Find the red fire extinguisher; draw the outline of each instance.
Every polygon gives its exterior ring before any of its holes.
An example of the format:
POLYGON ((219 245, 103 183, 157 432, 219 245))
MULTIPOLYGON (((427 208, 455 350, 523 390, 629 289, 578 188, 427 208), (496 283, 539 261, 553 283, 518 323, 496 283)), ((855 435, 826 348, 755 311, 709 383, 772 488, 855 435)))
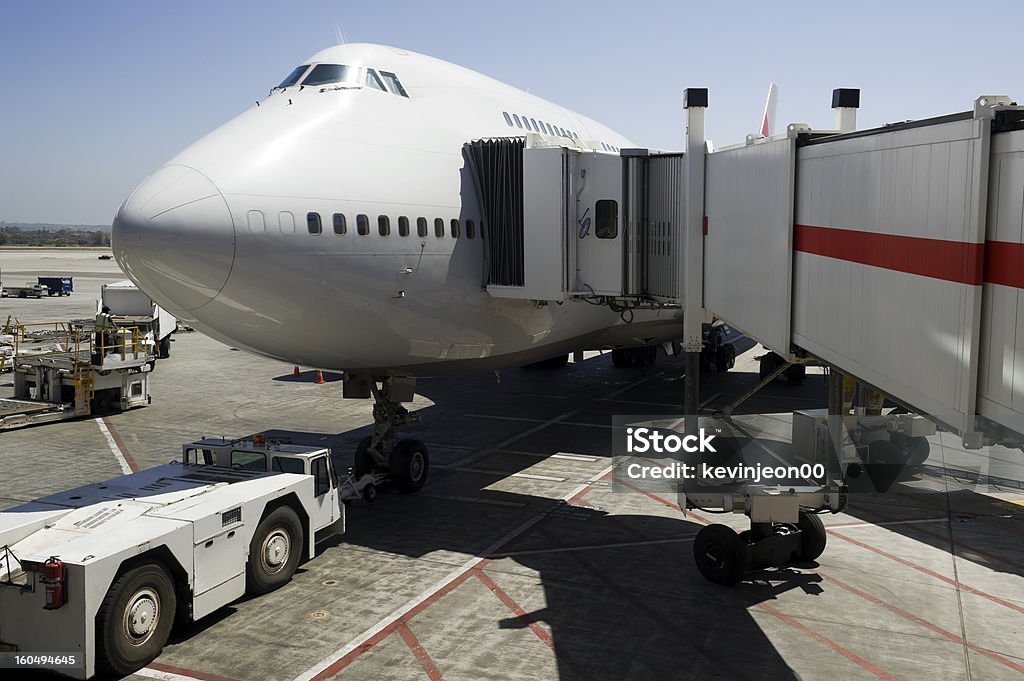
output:
POLYGON ((55 557, 51 557, 43 564, 40 580, 45 588, 45 609, 57 609, 66 604, 66 577, 63 563, 55 557))

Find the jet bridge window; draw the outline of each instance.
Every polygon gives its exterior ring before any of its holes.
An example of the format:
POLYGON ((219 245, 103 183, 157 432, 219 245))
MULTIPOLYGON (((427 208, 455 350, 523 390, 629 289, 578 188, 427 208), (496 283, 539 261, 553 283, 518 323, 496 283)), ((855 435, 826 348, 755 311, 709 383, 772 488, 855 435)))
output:
POLYGON ((318 235, 322 233, 322 226, 320 213, 312 212, 307 213, 307 228, 310 235, 318 235))
POLYGON ((267 465, 266 454, 259 452, 235 450, 231 452, 231 468, 254 471, 267 471, 267 465))
POLYGON ((423 217, 419 217, 417 220, 417 233, 419 237, 426 237, 428 234, 428 224, 427 219, 423 217))
POLYGON ((386 90, 381 80, 373 69, 367 69, 365 81, 365 85, 370 88, 382 91, 386 91, 386 90))
POLYGON ((395 74, 390 72, 381 71, 380 74, 384 80, 389 91, 394 94, 408 98, 408 95, 395 74))
POLYGON ((346 219, 344 215, 336 212, 333 216, 333 230, 336 235, 345 235, 347 231, 346 219))
POLYGON ((334 64, 317 64, 309 73, 301 83, 305 86, 319 86, 337 83, 348 83, 355 86, 354 80, 357 75, 357 70, 346 65, 334 64))
POLYGON ((274 89, 281 88, 286 88, 296 84, 309 67, 309 65, 302 65, 296 68, 274 89))
POLYGON ((595 233, 598 238, 605 239, 612 239, 617 237, 617 202, 614 200, 599 200, 596 202, 595 215, 595 233))
POLYGON ((357 233, 361 236, 365 236, 369 234, 369 224, 367 215, 363 214, 359 214, 357 217, 357 233))

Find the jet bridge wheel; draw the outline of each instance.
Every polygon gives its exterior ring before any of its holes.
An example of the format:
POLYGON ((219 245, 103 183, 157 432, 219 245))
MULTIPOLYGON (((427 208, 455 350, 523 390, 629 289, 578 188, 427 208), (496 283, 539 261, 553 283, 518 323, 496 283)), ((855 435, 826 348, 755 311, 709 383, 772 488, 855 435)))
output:
POLYGON ((708 580, 721 585, 731 586, 740 580, 747 570, 749 558, 747 546, 743 539, 731 528, 722 524, 713 524, 704 527, 698 532, 693 545, 694 558, 699 571, 708 580))
POLYGON ((827 540, 826 530, 823 523, 817 514, 800 511, 797 528, 801 531, 800 540, 800 549, 794 556, 802 561, 809 562, 816 560, 823 552, 826 546, 827 540))
POLYGON ((414 493, 423 487, 427 478, 429 466, 429 455, 426 447, 423 442, 417 440, 405 439, 399 441, 395 446, 391 455, 390 474, 391 480, 396 489, 402 493, 414 493))
POLYGON ((111 585, 100 607, 96 621, 97 666, 102 670, 120 676, 129 675, 145 666, 159 655, 167 641, 175 618, 177 602, 172 578, 161 564, 152 561, 125 572, 111 585))
POLYGON ((246 592, 252 595, 261 595, 274 590, 287 583, 295 572, 301 557, 303 540, 302 524, 296 512, 290 506, 279 506, 262 519, 258 526, 249 546, 249 558, 246 571, 246 592))

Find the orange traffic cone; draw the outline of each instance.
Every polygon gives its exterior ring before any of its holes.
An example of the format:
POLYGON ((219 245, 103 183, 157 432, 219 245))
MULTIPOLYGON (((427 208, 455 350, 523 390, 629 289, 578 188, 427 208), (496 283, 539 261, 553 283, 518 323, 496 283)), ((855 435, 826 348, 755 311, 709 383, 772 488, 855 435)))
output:
POLYGON ((317 374, 315 382, 315 384, 321 384, 325 383, 325 381, 321 370, 317 370, 317 374))
POLYGON ((300 373, 298 366, 295 366, 293 372, 293 377, 297 377, 301 374, 300 373))

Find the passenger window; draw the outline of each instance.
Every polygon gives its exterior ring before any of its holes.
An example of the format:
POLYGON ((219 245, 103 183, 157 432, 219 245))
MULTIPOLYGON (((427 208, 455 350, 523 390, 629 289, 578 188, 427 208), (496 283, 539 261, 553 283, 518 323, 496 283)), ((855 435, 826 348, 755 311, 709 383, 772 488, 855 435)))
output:
POLYGON ((475 225, 474 220, 470 219, 466 221, 465 227, 466 239, 473 239, 475 236, 475 225))
POLYGON ((260 452, 242 451, 234 450, 231 454, 231 467, 234 469, 265 472, 267 469, 266 455, 260 452))
POLYGON ((381 91, 386 91, 385 87, 373 69, 367 69, 365 85, 370 88, 377 89, 381 91))
POLYGON ((303 474, 305 473, 302 460, 290 458, 273 457, 272 471, 277 472, 303 474))
POLYGON ((368 218, 365 214, 358 214, 357 217, 357 232, 360 236, 364 236, 368 235, 369 231, 369 227, 368 218))
POLYGON ((550 124, 546 123, 544 123, 545 128, 546 127, 548 134, 554 136, 554 132, 550 124))
POLYGON ((559 128, 559 132, 562 137, 566 136, 566 132, 564 128, 559 128))
POLYGON ((264 214, 258 210, 252 210, 248 212, 248 225, 250 233, 263 233, 265 230, 264 214))
POLYGON ((434 222, 435 237, 443 237, 445 232, 444 225, 444 220, 440 218, 436 218, 434 222))
POLYGON ((402 237, 408 237, 410 233, 409 219, 405 216, 400 216, 398 221, 399 229, 399 235, 402 237))
POLYGON ((390 72, 381 71, 380 73, 388 87, 388 90, 394 94, 408 98, 408 95, 395 74, 390 72))
POLYGON ((536 121, 536 120, 531 118, 530 121, 532 127, 535 132, 540 132, 538 125, 536 121))
POLYGON ((313 68, 302 82, 303 86, 317 86, 340 82, 345 82, 350 81, 355 73, 349 66, 334 64, 318 64, 313 68))
POLYGON ((511 118, 507 112, 503 112, 503 116, 508 126, 510 127, 512 126, 512 122, 511 118))
POLYGON ((452 219, 450 223, 451 227, 451 234, 452 238, 458 238, 460 235, 460 223, 458 219, 452 219))
POLYGON ((281 211, 279 214, 279 229, 282 234, 293 234, 295 231, 295 224, 294 215, 289 211, 281 211))
POLYGON ((417 220, 417 232, 419 237, 426 237, 428 234, 428 224, 427 219, 423 217, 419 217, 417 220))
POLYGON ((518 115, 513 114, 513 117, 516 127, 521 128, 522 128, 522 124, 518 116, 518 115))
POLYGON ((326 456, 322 456, 312 460, 312 473, 314 477, 315 491, 315 496, 321 496, 329 491, 331 486, 327 463, 326 456))
POLYGON ((598 238, 605 239, 617 238, 617 202, 614 200, 599 200, 596 202, 595 215, 595 233, 598 238))
POLYGON ((378 227, 379 235, 385 237, 390 235, 390 220, 388 216, 384 215, 378 215, 378 227))
POLYGON ((333 216, 333 230, 336 235, 345 235, 347 231, 346 219, 344 215, 336 212, 333 216))
POLYGON ((310 235, 318 235, 322 233, 322 226, 320 213, 312 212, 307 213, 307 228, 310 235))

